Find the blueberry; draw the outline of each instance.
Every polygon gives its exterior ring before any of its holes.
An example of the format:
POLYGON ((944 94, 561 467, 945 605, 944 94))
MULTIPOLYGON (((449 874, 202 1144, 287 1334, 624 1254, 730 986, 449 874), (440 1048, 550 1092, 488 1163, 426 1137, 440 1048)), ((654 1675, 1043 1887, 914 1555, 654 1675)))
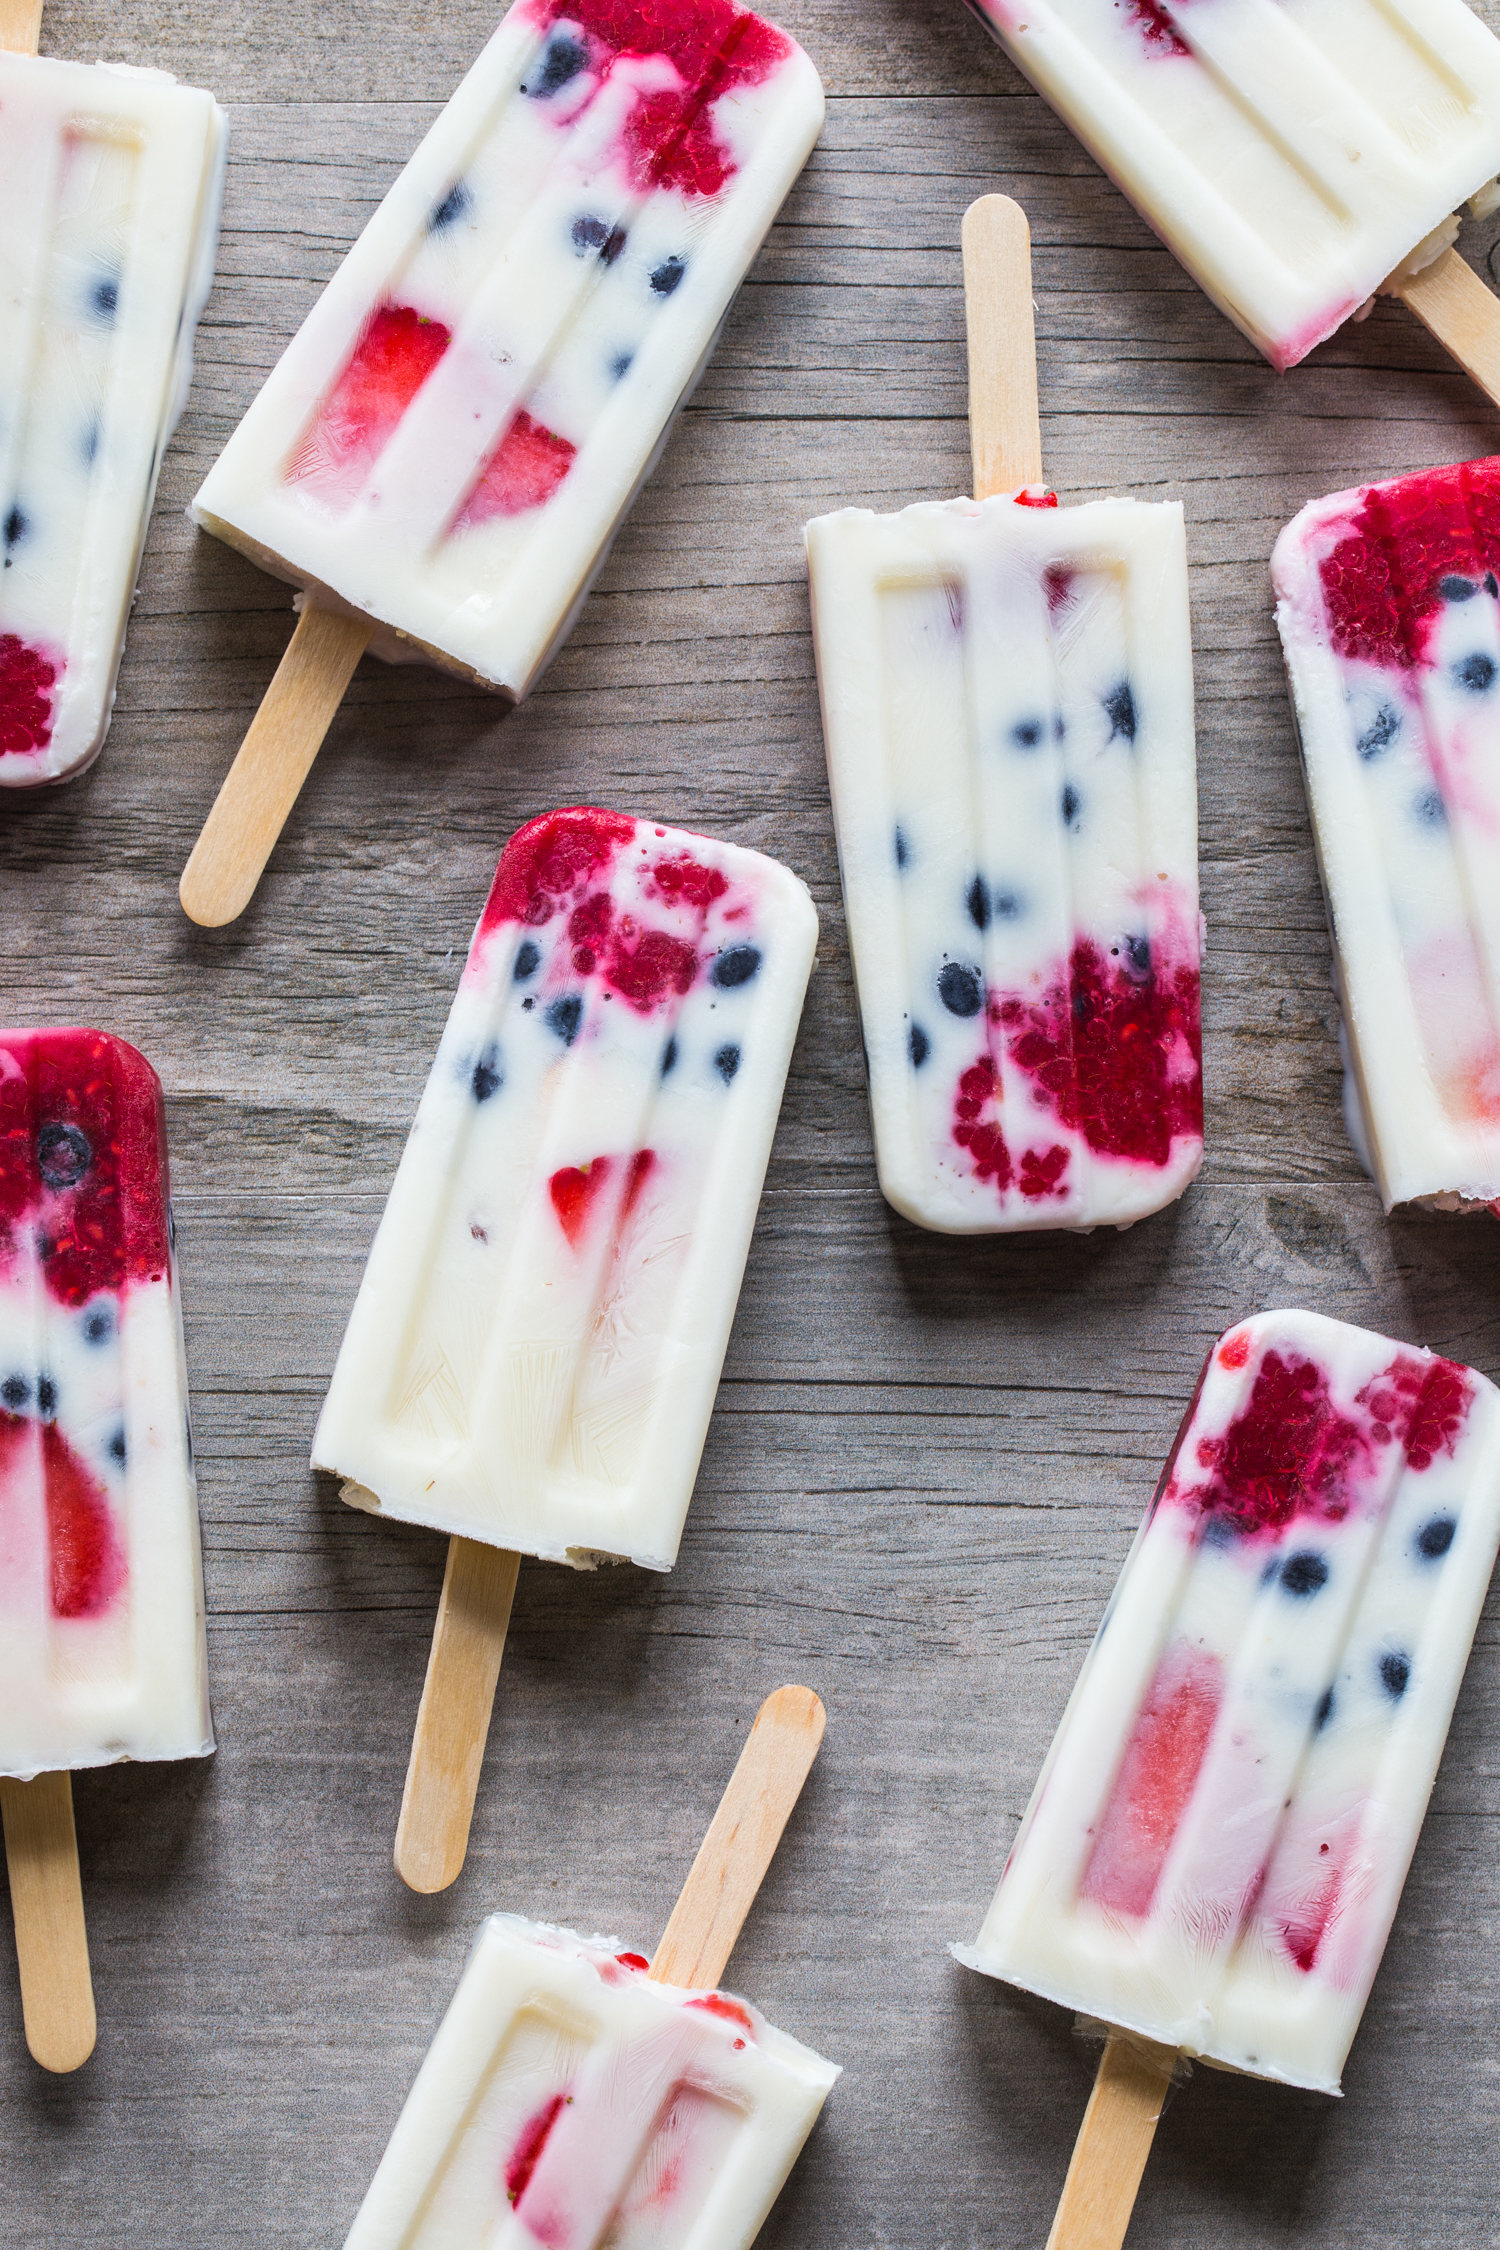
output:
POLYGON ((492 1043, 481 1054, 474 1066, 471 1082, 471 1092, 476 1103, 485 1103, 501 1088, 503 1077, 497 1047, 492 1043))
POLYGON ((1483 581, 1484 588, 1489 594, 1493 598, 1500 594, 1500 586, 1494 573, 1489 571, 1483 581))
POLYGON ((1132 690, 1128 682, 1121 681, 1104 699, 1104 706, 1111 723, 1111 740, 1118 736, 1133 743, 1137 730, 1137 714, 1132 690))
POLYGON ((127 1450, 126 1435, 122 1426, 114 1433, 109 1442, 107 1450, 111 1458, 120 1466, 125 1465, 127 1450))
POLYGON ((101 435, 100 422, 96 419, 88 425, 79 443, 80 456, 85 466, 91 467, 97 456, 101 435))
POLYGON ((525 940, 518 950, 513 970, 513 980, 517 982, 524 981, 533 975, 540 963, 541 955, 539 946, 531 940, 525 940))
POLYGON ((472 196, 466 185, 460 180, 454 184, 442 200, 430 213, 427 224, 429 232, 436 233, 444 230, 455 223, 471 206, 472 196))
POLYGON ((40 1174, 45 1185, 53 1189, 76 1188, 88 1171, 92 1161, 92 1152, 89 1142, 79 1128, 71 1124, 53 1123, 41 1127, 37 1139, 37 1155, 40 1174))
POLYGON ((762 956, 758 948, 742 944, 719 955, 711 972, 711 981, 715 986, 726 989, 736 988, 752 980, 760 968, 762 956))
POLYGON ((1442 578, 1439 583, 1439 591, 1445 600, 1456 603, 1467 601, 1477 593, 1478 589, 1475 583, 1466 577, 1459 575, 1450 575, 1442 578))
POLYGON ((930 1040, 925 1031, 914 1022, 910 1027, 908 1035, 908 1046, 910 1059, 914 1068, 920 1069, 928 1057, 930 1050, 930 1040))
POLYGON ((1044 726, 1042 721, 1037 719, 1028 719, 1014 725, 1011 730, 1011 741, 1021 749, 1030 750, 1039 746, 1044 736, 1044 726))
POLYGON ((4 544, 8 549, 17 545, 25 538, 30 527, 27 517, 19 505, 12 505, 5 517, 3 527, 4 544))
POLYGON ((84 1339, 92 1345, 98 1345, 108 1340, 113 1331, 113 1319, 110 1311, 100 1308, 87 1314, 82 1324, 84 1339))
POLYGON ((1372 721, 1356 738, 1356 750, 1360 758, 1367 762, 1374 760, 1394 739, 1400 730, 1401 722, 1399 714, 1390 703, 1382 705, 1372 721))
POLYGON ((992 911, 996 919, 1006 921, 1018 919, 1025 910, 1024 901, 1020 895, 1013 892, 1000 892, 993 895, 991 902, 992 911))
POLYGON ((112 323, 118 308, 119 284, 117 277, 105 277, 95 282, 90 293, 90 302, 92 310, 101 320, 112 323))
POLYGON ((604 264, 612 264, 624 249, 627 237, 625 230, 619 227, 610 227, 605 220, 596 215, 584 215, 574 221, 571 234, 575 249, 581 256, 595 250, 604 264))
POLYGON ((1335 1703, 1335 1689, 1330 1685, 1324 1692, 1315 1708, 1313 1716, 1313 1732, 1317 1733, 1322 1731, 1332 1714, 1335 1703))
POLYGON ((907 841, 901 828, 897 827, 894 833, 894 852, 897 869, 904 869, 908 862, 909 852, 907 841))
POLYGON ((1497 667, 1493 658, 1482 652, 1475 652, 1457 661, 1453 668, 1454 677, 1458 685, 1475 694, 1482 694, 1488 690, 1496 678, 1497 667))
POLYGON ((1438 826, 1444 824, 1446 817, 1444 802, 1441 793, 1435 786, 1420 793, 1413 803, 1414 816, 1425 826, 1438 826))
POLYGON ((633 363, 633 353, 629 351, 619 351, 609 362, 609 372, 615 381, 622 380, 629 371, 633 363))
POLYGON ((955 1016, 968 1019, 978 1014, 983 1003, 983 988, 979 971, 974 967, 951 961, 944 964, 937 981, 939 995, 946 1009, 955 1016))
POLYGON ((1064 822, 1070 828, 1076 826, 1081 810, 1081 797, 1076 789, 1071 783, 1063 788, 1061 799, 1061 811, 1064 822))
POLYGON ((679 1056, 678 1042, 675 1036, 671 1036, 668 1040, 661 1059, 660 1076, 665 1079, 675 1067, 679 1056))
POLYGON ((1289 1556, 1281 1566, 1280 1579, 1283 1589, 1291 1596, 1301 1599, 1309 1598, 1319 1592, 1326 1583, 1329 1575, 1328 1563, 1322 1555, 1312 1551, 1302 1551, 1289 1556))
POLYGON ((583 1010, 583 995, 575 993, 558 998, 546 1011, 545 1019, 549 1028, 568 1046, 572 1045, 580 1027, 583 1010))
POLYGON ((39 1377, 36 1392, 38 1411, 44 1419, 50 1419, 55 1415, 57 1403, 57 1390, 54 1381, 48 1376, 39 1377))
POLYGON ((540 71, 519 88, 522 93, 536 99, 548 98, 559 90, 588 65, 588 52, 581 42, 563 32, 556 32, 549 41, 543 55, 540 71))
POLYGON ((1416 1544, 1419 1554, 1424 1560, 1435 1561, 1442 1558, 1449 1550, 1456 1530, 1455 1518, 1439 1515, 1428 1521, 1417 1535, 1416 1544))
POLYGON ((731 1083, 740 1065, 741 1051, 738 1045, 726 1044, 717 1050, 713 1058, 715 1067, 726 1084, 731 1083))
POLYGON ((0 1399, 8 1410, 17 1411, 28 1403, 31 1395, 31 1385, 26 1378, 13 1374, 5 1378, 0 1384, 0 1399))
POLYGON ((970 917, 977 929, 983 931, 989 924, 991 917, 991 899, 988 886, 982 875, 976 875, 967 893, 966 902, 970 917))
POLYGON ((1410 1676, 1410 1660, 1403 1652, 1388 1652, 1379 1659, 1379 1672, 1382 1684, 1393 1700, 1399 1700, 1406 1690, 1410 1676))
POLYGON ((677 289, 686 272, 686 259, 674 253, 661 262, 650 274, 650 286, 653 292, 662 297, 668 297, 677 289))
POLYGON ((1143 981, 1148 980, 1151 974, 1151 951, 1149 937, 1129 934, 1124 941, 1129 970, 1136 979, 1143 981))

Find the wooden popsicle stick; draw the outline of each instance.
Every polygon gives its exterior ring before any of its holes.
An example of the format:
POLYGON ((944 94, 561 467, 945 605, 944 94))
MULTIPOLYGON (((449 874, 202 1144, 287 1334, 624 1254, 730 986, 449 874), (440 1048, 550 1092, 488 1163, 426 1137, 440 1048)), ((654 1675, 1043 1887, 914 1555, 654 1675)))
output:
POLYGON ((820 1746, 827 1716, 818 1695, 803 1687, 788 1684, 764 1701, 655 1953, 649 1978, 681 1988, 704 1990, 717 1986, 820 1746))
POLYGON ((219 927, 235 919, 249 902, 373 631, 372 622, 308 604, 303 610, 291 640, 208 817, 181 878, 179 899, 189 918, 205 927, 219 927))
POLYGON ((975 499, 983 499, 1043 482, 1037 387, 1029 228, 1023 209, 1010 198, 990 194, 969 205, 962 223, 962 251, 966 301, 969 368, 969 412, 975 499))
POLYGON ((1112 2031, 1106 2042, 1047 2245, 1047 2250, 1121 2250, 1141 2180, 1177 2060, 1176 2050, 1112 2031))
POLYGON ((24 55, 34 55, 38 52, 43 0, 0 0, 0 51, 24 55))
POLYGON ((454 1535, 450 1540, 443 1586, 409 1762, 394 1848, 395 1869, 409 1888, 426 1895, 446 1889, 462 1870, 520 1562, 520 1555, 454 1535))
POLYGON ((1423 321, 1443 346, 1491 399, 1500 405, 1500 301, 1455 249, 1450 248, 1415 276, 1392 278, 1383 285, 1382 293, 1398 297, 1423 321))
POLYGON ((27 2046, 38 2065, 58 2074, 79 2068, 93 2051, 97 2033, 69 1772, 44 1773, 30 1781, 0 1778, 0 1808, 8 1866, 27 2046))

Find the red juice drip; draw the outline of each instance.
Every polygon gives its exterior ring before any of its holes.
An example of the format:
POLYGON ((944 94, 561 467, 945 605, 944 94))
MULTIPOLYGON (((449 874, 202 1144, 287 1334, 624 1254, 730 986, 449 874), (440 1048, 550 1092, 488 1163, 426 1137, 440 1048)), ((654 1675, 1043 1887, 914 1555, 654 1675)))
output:
POLYGON ((569 2097, 564 2093, 558 2093, 527 2121, 505 2166, 504 2179, 508 2201, 513 2205, 519 2202, 531 2179, 553 2125, 569 2097))
POLYGON ((1164 1654, 1136 1722, 1083 1878, 1080 1894, 1115 1912, 1140 1917, 1149 1911, 1167 1856, 1201 1768, 1225 1692, 1222 1669, 1216 1656, 1178 1644, 1164 1654))
POLYGON ((353 354, 293 454, 285 472, 287 483, 306 485, 331 501, 349 501, 357 494, 416 395, 446 351, 452 337, 449 328, 407 306, 384 303, 373 312, 357 340, 353 354))
MULTIPOLYGON (((1305 1974, 1314 1969, 1320 1947, 1337 1909, 1342 1882, 1342 1868, 1332 1863, 1315 1889, 1299 1903, 1295 1913, 1285 1916, 1280 1923, 1280 1934, 1293 1963, 1305 1974)), ((1326 1844, 1322 1848, 1325 1853, 1330 1849, 1326 1844)))
POLYGON ((0 754, 36 754, 46 749, 52 737, 54 709, 54 688, 64 668, 64 659, 25 641, 14 633, 0 634, 0 754))
POLYGON ((455 533, 495 518, 514 516, 544 505, 562 485, 576 456, 576 446, 520 410, 490 455, 452 527, 455 533))
POLYGON ((650 1965, 649 1960, 645 1957, 635 1953, 627 1952, 614 1956, 621 1965, 640 1971, 647 1971, 650 1965))
POLYGON ((29 1225, 46 1286, 59 1304, 79 1308, 99 1291, 117 1292, 129 1282, 164 1278, 170 1270, 167 1161, 160 1085, 146 1059, 126 1043, 87 1029, 4 1034, 0 1046, 0 1261, 20 1253, 19 1230, 29 1225))
POLYGON ((1141 33, 1149 54, 1187 56, 1191 51, 1181 37, 1171 17, 1159 0, 1125 0, 1128 11, 1141 33))
POLYGON ((55 1423, 30 1420, 0 1409, 0 1482, 14 1484, 40 1478, 46 1526, 48 1595, 52 1616, 67 1620, 90 1620, 106 1613, 126 1581, 126 1559, 106 1493, 77 1456, 55 1423))
POLYGON ((689 2008, 703 2011, 735 2024, 753 2035, 753 2020, 744 2005, 719 1992, 714 1992, 697 1997, 686 2004, 689 2008))
POLYGON ((1491 458, 1415 475, 1368 489, 1348 532, 1318 566, 1330 632, 1335 649, 1347 659, 1403 669, 1425 663, 1432 625, 1444 604, 1443 582, 1456 577, 1474 587, 1500 570, 1500 459, 1491 458))

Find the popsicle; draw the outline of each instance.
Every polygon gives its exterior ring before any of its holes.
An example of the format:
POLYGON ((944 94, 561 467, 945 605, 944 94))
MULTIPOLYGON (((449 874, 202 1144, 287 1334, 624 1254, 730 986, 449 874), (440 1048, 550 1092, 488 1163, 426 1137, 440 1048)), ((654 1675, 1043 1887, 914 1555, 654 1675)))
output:
POLYGON ((414 1888, 444 1888, 462 1862, 520 1552, 588 1568, 604 1557, 665 1571, 674 1563, 724 1357, 817 934, 812 900, 791 871, 759 853, 593 807, 544 813, 513 835, 500 862, 367 1266, 314 1438, 313 1463, 342 1477, 350 1504, 452 1534, 448 1568, 397 1843, 397 1867, 414 1888))
POLYGON ((985 197, 964 218, 975 498, 916 504, 889 516, 849 507, 806 525, 815 643, 839 860, 867 1059, 879 1183, 892 1206, 921 1225, 950 1233, 1128 1225, 1179 1196, 1200 1167, 1203 1145, 1194 729, 1185 539, 1180 505, 1111 499, 1063 509, 1042 483, 1027 224, 1013 201, 985 197))
POLYGON ((210 93, 177 84, 167 73, 37 58, 41 6, 10 0, 0 16, 0 686, 0 788, 27 788, 72 778, 93 761, 105 739, 162 454, 186 400, 195 326, 211 286, 224 170, 226 120, 210 93))
POLYGON ((120 1761, 204 1756, 214 1748, 207 1696, 203 1597, 180 1307, 175 1280, 161 1088, 147 1060, 124 1041, 90 1029, 0 1031, 0 1777, 28 2045, 37 2060, 55 2071, 76 2068, 94 2046, 95 2025, 72 1814, 70 1770, 120 1761))
POLYGON ((1453 248, 1460 203, 1489 211, 1500 198, 1500 44, 1460 0, 1220 0, 968 0, 970 8, 1222 311, 1279 371, 1293 366, 1382 290, 1402 297, 1491 397, 1500 398, 1500 305, 1453 248))
POLYGON ((278 363, 193 504, 198 522, 300 588, 301 623, 182 879, 183 907, 198 922, 223 923, 243 910, 361 653, 426 659, 519 701, 567 633, 620 523, 708 359, 735 293, 815 141, 823 118, 822 88, 809 58, 778 28, 727 0, 517 0, 278 363))
POLYGON ((1114 2025, 1051 2240, 1055 2250, 1121 2241, 1176 2055, 1334 2094, 1400 1900, 1500 1541, 1500 1391, 1471 1368, 1307 1311, 1275 1311, 1241 1322, 1214 1347, 1049 1753, 976 1945, 953 1950, 969 1965, 1114 2025))
POLYGON ((815 2122, 839 2069, 768 2023, 750 2004, 715 1989, 821 1740, 826 1714, 811 1690, 784 1686, 764 1703, 652 1964, 619 1944, 499 1913, 484 1923, 453 2001, 432 2043, 350 2235, 345 2250, 528 2250, 745 2250, 755 2237, 815 2122))
POLYGON ((1364 486, 1310 503, 1280 535, 1271 560, 1277 607, 1329 915, 1344 1033, 1346 1117, 1356 1149, 1377 1180, 1386 1208, 1412 1201, 1443 1210, 1485 1211, 1500 1200, 1500 474, 1494 458, 1364 486))

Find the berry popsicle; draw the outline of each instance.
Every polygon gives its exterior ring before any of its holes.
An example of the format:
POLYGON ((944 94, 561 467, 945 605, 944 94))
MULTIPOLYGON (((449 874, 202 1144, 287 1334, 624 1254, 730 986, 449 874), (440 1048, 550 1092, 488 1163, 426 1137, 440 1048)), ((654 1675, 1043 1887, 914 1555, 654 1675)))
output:
POLYGON ((223 923, 243 910, 361 653, 426 659, 518 701, 571 626, 613 537, 712 351, 734 296, 818 136, 823 92, 812 63, 788 36, 731 0, 517 0, 274 369, 193 504, 198 522, 303 590, 301 623, 183 877, 183 907, 198 922, 223 923))
POLYGON ((1294 9, 1270 0, 1024 0, 967 0, 976 15, 1216 304, 1279 371, 1294 365, 1381 290, 1402 296, 1491 397, 1500 397, 1500 305, 1452 247, 1459 204, 1492 209, 1500 163, 1500 44, 1460 0, 1304 0, 1294 9))
POLYGON ((960 1960, 1116 2026, 1073 2161, 1053 2245, 1120 2241, 1176 2054, 1334 2094, 1395 1917, 1500 1542, 1500 1392, 1474 1370, 1320 1315, 1279 1310, 1241 1322, 1214 1347, 1045 1763, 977 1943, 960 1960), (1074 2233, 1089 2196, 1114 2199, 1118 2232, 1074 2233), (1131 2162, 1102 2156, 1111 2129, 1135 2143, 1131 2162))
POLYGON ((605 1557, 667 1571, 675 1559, 730 1331, 818 930, 811 899, 794 874, 761 854, 592 807, 545 813, 512 836, 500 863, 367 1266, 313 1442, 313 1463, 342 1477, 350 1504, 452 1534, 449 1564, 397 1844, 397 1866, 414 1888, 444 1888, 461 1866, 520 1551, 586 1568, 605 1557))
POLYGON ((163 450, 186 401, 195 326, 211 286, 225 161, 226 120, 210 93, 175 83, 166 73, 37 58, 40 7, 13 7, 0 17, 0 739, 0 788, 28 788, 72 778, 92 762, 104 741, 163 450))
POLYGON ((46 2068, 73 2069, 93 2048, 94 2022, 71 1805, 70 1770, 121 1760, 202 1757, 214 1748, 207 1696, 203 1595, 181 1320, 172 1248, 162 1090, 146 1058, 123 1041, 89 1029, 0 1031, 0 1777, 28 2043, 46 2068))
POLYGON ((715 1989, 821 1740, 826 1715, 810 1690, 785 1686, 764 1703, 654 1960, 506 1913, 485 1922, 348 2239, 345 2250, 605 2250, 749 2250, 816 2119, 839 2069, 769 2024, 750 2006, 715 1989))
POLYGON ((1355 1147, 1376 1178, 1386 1208, 1411 1201, 1446 1210, 1480 1211, 1500 1205, 1500 493, 1500 458, 1402 477, 1311 502, 1279 536, 1270 566, 1333 940, 1346 1063, 1345 1109, 1355 1147))
POLYGON ((1025 214, 1004 197, 971 206, 963 224, 976 499, 917 504, 889 517, 847 508, 806 526, 816 654, 844 898, 864 1035, 880 1184, 891 1205, 918 1224, 950 1233, 1129 1225, 1179 1196, 1200 1167, 1203 1147, 1194 732, 1186 560, 1181 506, 1114 499, 1062 509, 1042 484, 1025 214))

